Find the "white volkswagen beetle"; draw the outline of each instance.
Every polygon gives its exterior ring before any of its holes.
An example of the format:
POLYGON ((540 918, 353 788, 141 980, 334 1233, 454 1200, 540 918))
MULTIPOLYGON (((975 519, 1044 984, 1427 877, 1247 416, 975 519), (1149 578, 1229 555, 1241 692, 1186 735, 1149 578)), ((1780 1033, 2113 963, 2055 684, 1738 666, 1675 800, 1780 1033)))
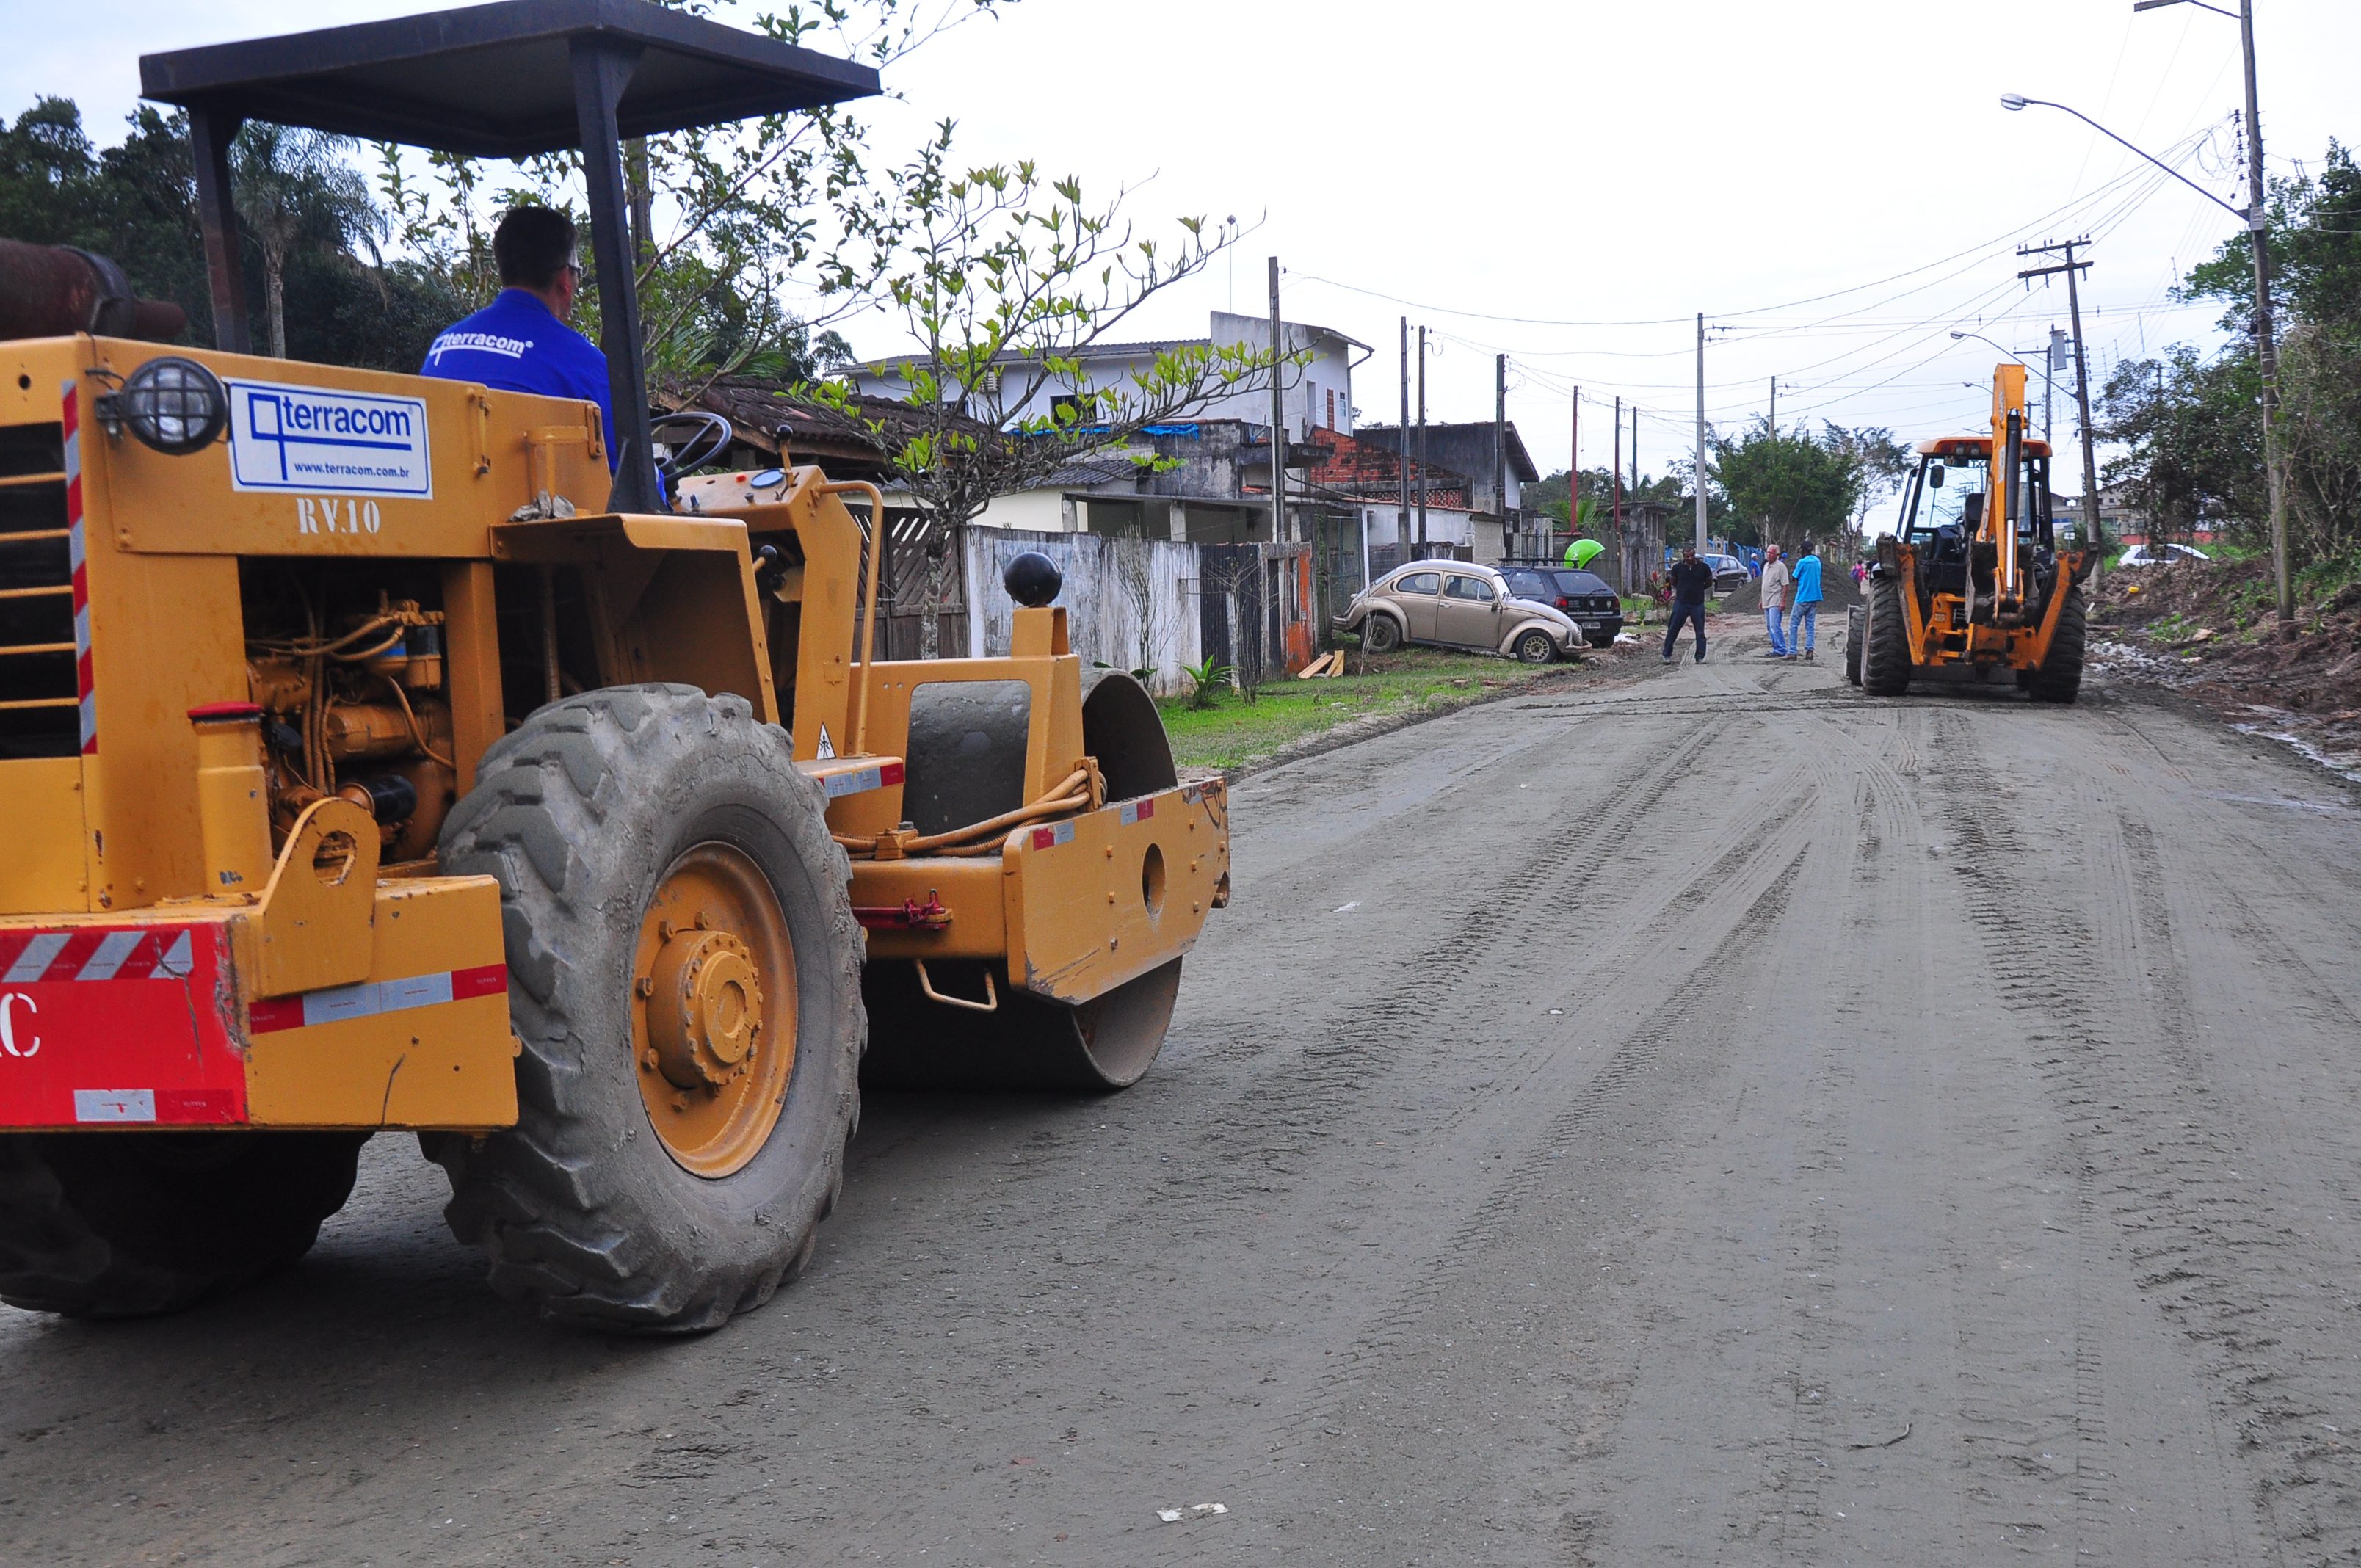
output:
POLYGON ((1576 656, 1586 639, 1573 620, 1551 606, 1512 595, 1502 574, 1488 566, 1453 561, 1419 561, 1396 568, 1356 597, 1334 623, 1338 630, 1359 632, 1368 652, 1384 652, 1406 643, 1480 651, 1537 664, 1576 656))

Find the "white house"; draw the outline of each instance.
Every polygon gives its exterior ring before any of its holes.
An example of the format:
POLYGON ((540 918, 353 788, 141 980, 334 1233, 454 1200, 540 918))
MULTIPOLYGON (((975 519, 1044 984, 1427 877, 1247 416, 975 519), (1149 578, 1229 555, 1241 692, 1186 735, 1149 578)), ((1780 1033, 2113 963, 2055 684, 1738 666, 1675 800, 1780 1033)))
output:
MULTIPOLYGON (((1309 355, 1308 364, 1285 371, 1284 415, 1292 439, 1306 440, 1315 429, 1353 432, 1352 370, 1372 352, 1367 345, 1324 326, 1281 322, 1286 352, 1309 355)), ((1058 401, 1083 389, 1126 387, 1133 377, 1152 367, 1159 355, 1187 346, 1246 346, 1259 352, 1269 348, 1268 319, 1216 311, 1211 313, 1209 334, 1202 338, 1096 343, 1072 354, 1082 368, 1071 381, 1049 380, 1022 404, 1005 411, 1010 421, 1052 415, 1058 401)), ((1269 384, 1258 378, 1254 387, 1207 400, 1202 407, 1176 412, 1175 418, 1269 423, 1269 384)), ((892 356, 864 364, 854 375, 862 391, 889 398, 906 396, 907 381, 888 372, 895 361, 892 356)))

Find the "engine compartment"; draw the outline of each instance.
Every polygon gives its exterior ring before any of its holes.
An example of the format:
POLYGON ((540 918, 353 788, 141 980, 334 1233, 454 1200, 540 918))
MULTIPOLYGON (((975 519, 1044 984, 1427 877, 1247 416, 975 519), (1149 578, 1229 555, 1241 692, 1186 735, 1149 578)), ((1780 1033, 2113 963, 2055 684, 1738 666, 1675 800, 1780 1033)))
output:
POLYGON ((438 582, 433 567, 387 570, 385 563, 349 564, 279 558, 241 563, 243 628, 250 699, 261 707, 273 849, 278 849, 305 807, 330 795, 361 806, 379 826, 381 860, 389 869, 428 861, 458 790, 438 582))

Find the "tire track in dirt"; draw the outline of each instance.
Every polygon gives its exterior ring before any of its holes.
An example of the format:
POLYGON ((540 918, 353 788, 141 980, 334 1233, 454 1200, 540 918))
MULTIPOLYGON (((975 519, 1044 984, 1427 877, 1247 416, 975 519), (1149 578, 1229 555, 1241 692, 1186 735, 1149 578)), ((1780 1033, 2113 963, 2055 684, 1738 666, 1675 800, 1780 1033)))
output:
MULTIPOLYGON (((2325 1416, 2319 1396, 2334 1388, 2350 1411, 2352 1308, 2323 1306, 2321 1271, 2361 1272, 2361 1260, 2342 1247, 2321 1256, 2320 1234, 2298 1240, 2276 1222, 2229 1163, 2247 1139, 2227 1120, 2197 1034, 2187 979, 2191 958, 2169 907, 2153 828, 2121 808, 2086 816, 2092 945, 2070 969, 2024 940, 2022 913, 2055 897, 2058 884, 2016 869, 2038 864, 2017 822, 2020 799, 1963 748, 1945 807, 1950 828, 1969 851, 1954 862, 2005 1003, 2026 1017, 2073 1146, 2133 1267, 2138 1289, 2177 1325, 2250 1447, 2268 1451, 2251 1500, 2292 1561, 2328 1563, 2361 1552, 2361 1490, 2350 1451, 2332 1452, 2314 1438, 2325 1416), (2278 1363, 2295 1357, 2306 1363, 2301 1381, 2284 1376, 2278 1363)), ((2107 1476, 2094 1470, 2079 1519, 2099 1529, 2107 1476)), ((2103 1432, 2092 1432, 2086 1447, 2103 1453, 2103 1432)))
MULTIPOLYGON (((1533 1126, 1502 1130, 1500 1157, 1516 1157, 1455 1230, 1449 1244, 1419 1263, 1412 1284, 1373 1314, 1321 1379, 1325 1391, 1279 1430, 1272 1461, 1321 1474, 1360 1466, 1394 1418, 1418 1419, 1404 1398, 1446 1376, 1435 1364, 1464 1337, 1488 1339, 1490 1323, 1470 1323, 1467 1295, 1541 1266, 1523 1254, 1554 1248, 1563 1275, 1566 1228, 1606 1230, 1640 1168, 1601 1158, 1603 1143, 1631 1147, 1703 1077, 1717 1071, 1733 1020, 1708 999, 1684 992, 1657 1006, 1552 1113, 1533 1126), (1579 1188, 1579 1219, 1560 1212, 1570 1182, 1579 1188)), ((1591 1529, 1568 1499, 1555 1455, 1609 1428, 1624 1379, 1592 1379, 1582 1388, 1557 1387, 1554 1401, 1577 1407, 1554 1421, 1556 1433, 1521 1433, 1531 1448, 1516 1462, 1555 1497, 1528 1495, 1499 1527, 1546 1558, 1581 1548, 1591 1529)), ((1696 968, 1716 971, 1755 962, 1785 912, 1807 852, 1799 848, 1785 856, 1754 854, 1733 921, 1696 956, 1696 968)), ((1435 1475, 1435 1492, 1405 1505, 1423 1516, 1474 1498, 1473 1486, 1508 1484, 1494 1476, 1435 1475)), ((1317 1478, 1296 1484, 1299 1510, 1281 1524, 1286 1530, 1344 1530, 1355 1522, 1332 1517, 1315 1498, 1325 1489, 1317 1478)), ((1387 1537, 1400 1543, 1416 1519, 1389 1518, 1387 1537)))

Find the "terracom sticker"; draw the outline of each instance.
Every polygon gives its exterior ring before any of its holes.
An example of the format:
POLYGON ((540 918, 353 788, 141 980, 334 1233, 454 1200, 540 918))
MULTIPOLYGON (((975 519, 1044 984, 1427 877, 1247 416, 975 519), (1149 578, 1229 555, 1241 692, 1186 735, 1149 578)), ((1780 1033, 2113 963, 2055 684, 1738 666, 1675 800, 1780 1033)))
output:
POLYGON ((432 499, 427 404, 423 400, 258 382, 230 381, 230 438, 233 488, 242 491, 280 491, 432 499))

